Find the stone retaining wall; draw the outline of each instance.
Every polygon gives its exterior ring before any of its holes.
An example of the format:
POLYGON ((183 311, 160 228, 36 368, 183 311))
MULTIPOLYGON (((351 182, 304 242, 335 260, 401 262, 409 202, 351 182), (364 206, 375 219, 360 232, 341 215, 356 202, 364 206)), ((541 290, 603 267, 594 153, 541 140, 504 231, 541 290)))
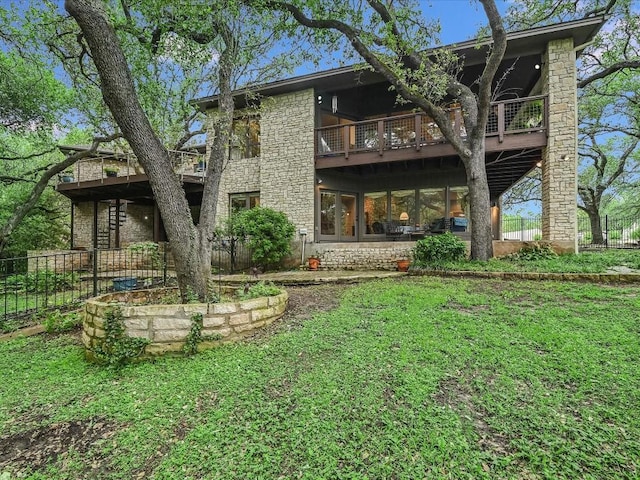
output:
MULTIPOLYGON (((306 247, 306 256, 314 255, 320 258, 321 263, 319 269, 324 270, 397 270, 397 260, 406 259, 412 259, 415 242, 397 241, 399 242, 322 243, 311 244, 306 247)), ((493 244, 495 257, 501 257, 517 252, 524 247, 538 242, 516 241, 501 241, 495 240, 493 244)), ((573 253, 573 242, 544 242, 550 244, 556 253, 573 253)), ((467 254, 470 250, 470 241, 465 241, 467 254)))
POLYGON ((88 358, 91 358, 91 350, 105 339, 104 320, 109 309, 120 306, 123 315, 126 335, 131 337, 146 338, 151 342, 145 349, 143 356, 148 357, 174 352, 181 352, 192 326, 192 316, 202 313, 203 319, 202 336, 213 336, 216 340, 204 341, 199 344, 199 350, 212 348, 223 343, 235 341, 271 323, 283 315, 287 305, 288 295, 285 291, 279 295, 232 302, 207 304, 203 303, 189 304, 147 304, 157 300, 159 290, 142 290, 131 292, 112 293, 88 300, 85 305, 82 339, 88 358))

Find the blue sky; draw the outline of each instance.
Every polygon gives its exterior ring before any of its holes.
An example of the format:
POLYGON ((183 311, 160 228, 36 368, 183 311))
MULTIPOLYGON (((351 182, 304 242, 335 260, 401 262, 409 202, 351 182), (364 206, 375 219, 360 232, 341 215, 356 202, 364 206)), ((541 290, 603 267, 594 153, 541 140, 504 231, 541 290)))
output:
MULTIPOLYGON (((444 44, 449 44, 471 39, 481 26, 485 25, 487 22, 482 6, 477 2, 469 0, 420 0, 424 5, 424 11, 426 16, 439 19, 442 27, 441 34, 441 39, 444 44)), ((508 6, 512 2, 501 0, 497 0, 497 4, 501 13, 504 14, 508 6)))

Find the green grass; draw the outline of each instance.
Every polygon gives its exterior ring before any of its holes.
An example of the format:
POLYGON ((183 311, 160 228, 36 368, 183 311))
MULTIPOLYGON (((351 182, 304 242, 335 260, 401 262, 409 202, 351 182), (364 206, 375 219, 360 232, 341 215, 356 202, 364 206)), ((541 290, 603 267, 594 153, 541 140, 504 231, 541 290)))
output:
POLYGON ((488 261, 472 261, 466 260, 458 262, 451 262, 443 265, 439 268, 451 270, 482 271, 511 272, 537 272, 560 273, 604 273, 613 267, 625 266, 635 270, 640 270, 640 250, 607 250, 600 252, 584 252, 577 254, 564 254, 552 259, 528 260, 512 260, 504 258, 495 258, 488 261))
POLYGON ((266 339, 222 347, 187 359, 171 358, 133 365, 116 374, 84 362, 77 338, 68 335, 32 337, 0 344, 0 426, 2 437, 66 421, 81 420, 113 425, 114 433, 97 439, 86 452, 72 451, 50 462, 46 469, 25 474, 34 479, 118 478, 207 479, 349 479, 638 478, 640 474, 640 290, 633 288, 550 282, 516 282, 423 278, 372 282, 345 289, 340 307, 266 339))

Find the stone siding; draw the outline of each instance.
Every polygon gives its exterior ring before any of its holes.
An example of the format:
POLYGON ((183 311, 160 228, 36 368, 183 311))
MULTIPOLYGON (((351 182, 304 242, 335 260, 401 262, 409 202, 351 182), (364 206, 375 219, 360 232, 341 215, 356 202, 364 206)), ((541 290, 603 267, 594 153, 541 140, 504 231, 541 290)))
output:
POLYGON ((352 244, 338 243, 340 244, 322 243, 314 244, 309 254, 313 254, 320 258, 320 269, 327 270, 397 270, 397 260, 412 258, 412 250, 415 245, 415 242, 385 242, 369 243, 361 242, 352 244))
POLYGON ((305 227, 308 233, 307 238, 308 243, 314 241, 314 187, 315 171, 314 152, 315 98, 313 89, 272 97, 265 105, 261 120, 261 160, 260 164, 261 180, 260 191, 261 205, 284 212, 296 227, 296 231, 305 227))
POLYGON ((543 90, 549 97, 549 132, 547 148, 543 149, 542 174, 542 237, 547 241, 572 242, 573 251, 577 251, 577 116, 575 52, 573 50, 573 39, 552 40, 548 45, 542 72, 543 90))
POLYGON ((216 219, 217 225, 223 225, 225 220, 229 214, 229 194, 256 192, 260 191, 260 157, 255 158, 235 159, 231 160, 224 170, 221 178, 218 196, 216 219))
MULTIPOLYGON (((154 219, 153 206, 128 203, 126 211, 126 217, 120 227, 120 245, 125 246, 132 243, 147 241, 153 241, 154 219)), ((93 202, 82 202, 75 205, 74 212, 73 247, 78 248, 93 248, 92 238, 93 234, 93 202)), ((98 232, 109 232, 109 247, 115 247, 115 229, 109 230, 109 202, 98 202, 98 232)))
POLYGON ((146 338, 150 341, 142 355, 146 357, 155 356, 173 352, 180 353, 190 332, 192 324, 191 317, 200 313, 203 317, 202 336, 213 337, 200 343, 197 349, 201 350, 241 339, 257 329, 267 326, 283 315, 287 305, 288 294, 284 292, 276 296, 258 298, 227 303, 207 304, 183 304, 167 305, 155 304, 139 305, 157 299, 158 291, 143 290, 134 292, 112 293, 88 300, 85 305, 82 339, 88 358, 91 358, 92 350, 99 344, 103 342, 105 337, 104 320, 109 309, 120 306, 124 318, 125 334, 130 337, 146 338))

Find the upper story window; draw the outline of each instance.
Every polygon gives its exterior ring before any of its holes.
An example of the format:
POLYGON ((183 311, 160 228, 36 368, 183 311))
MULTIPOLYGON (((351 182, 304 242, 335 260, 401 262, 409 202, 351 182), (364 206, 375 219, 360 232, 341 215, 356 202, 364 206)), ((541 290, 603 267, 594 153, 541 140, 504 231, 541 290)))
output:
POLYGON ((260 125, 259 118, 255 116, 236 118, 233 123, 233 131, 231 153, 231 158, 235 159, 244 158, 252 158, 260 155, 260 125))

